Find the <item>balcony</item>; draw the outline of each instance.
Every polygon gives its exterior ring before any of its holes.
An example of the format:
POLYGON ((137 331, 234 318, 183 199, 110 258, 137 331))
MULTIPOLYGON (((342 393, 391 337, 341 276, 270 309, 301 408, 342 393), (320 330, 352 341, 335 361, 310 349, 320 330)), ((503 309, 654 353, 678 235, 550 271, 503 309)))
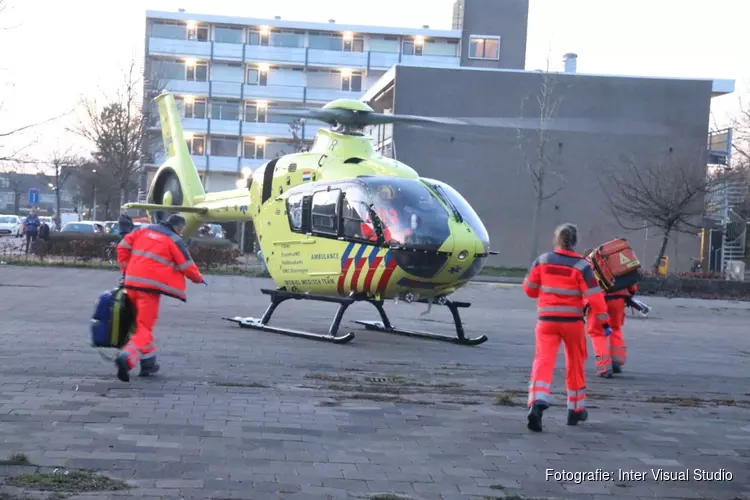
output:
POLYGON ((231 43, 214 42, 213 55, 214 59, 233 61, 242 61, 243 55, 243 44, 231 43))
POLYGON ((241 158, 240 163, 241 161, 241 168, 249 168, 254 171, 268 161, 268 159, 253 159, 241 158))
POLYGON ((429 66, 452 67, 460 67, 460 57, 446 56, 431 56, 427 55, 419 56, 411 56, 403 55, 401 58, 401 63, 418 66, 429 66))
POLYGON ((367 66, 368 53, 364 52, 349 52, 314 49, 308 49, 308 56, 307 60, 309 66, 317 66, 341 68, 358 68, 367 66))
POLYGON ((278 47, 247 45, 245 51, 245 61, 271 62, 288 63, 298 65, 304 65, 306 58, 306 48, 300 48, 278 47))
POLYGON ((359 92, 345 91, 334 88, 312 88, 308 87, 306 91, 306 98, 308 102, 325 103, 338 99, 360 99, 366 89, 359 92))
POLYGON ((209 82, 181 80, 170 80, 166 82, 165 88, 168 92, 177 94, 200 95, 208 95, 209 87, 209 82))
POLYGON ((292 139, 292 135, 288 123, 269 123, 247 122, 243 122, 242 127, 242 135, 246 137, 254 137, 258 136, 270 138, 288 139, 292 139))
POLYGON ((238 172, 239 166, 238 161, 238 157, 210 156, 208 160, 208 167, 209 172, 213 171, 222 172, 229 172, 234 173, 238 172))
POLYGON ((266 86, 252 85, 244 85, 244 97, 248 99, 273 100, 290 101, 294 102, 303 100, 304 96, 304 86, 270 85, 266 86))
POLYGON ((210 123, 211 133, 213 135, 220 135, 239 136, 239 116, 237 120, 226 120, 212 119, 210 123))
POLYGON ((163 38, 150 37, 148 42, 149 44, 149 55, 154 56, 183 56, 206 57, 210 57, 211 51, 211 42, 205 42, 186 40, 163 38))
POLYGON ((212 96, 217 97, 231 98, 240 99, 242 87, 243 84, 239 82, 234 82, 212 81, 211 84, 211 92, 212 96))

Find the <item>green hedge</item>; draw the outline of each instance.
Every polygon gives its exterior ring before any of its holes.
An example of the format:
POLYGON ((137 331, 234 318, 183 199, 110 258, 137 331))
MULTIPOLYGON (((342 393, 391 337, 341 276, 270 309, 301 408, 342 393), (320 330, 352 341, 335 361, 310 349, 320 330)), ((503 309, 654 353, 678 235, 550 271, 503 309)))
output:
MULTIPOLYGON (((33 245, 32 249, 33 253, 40 257, 59 257, 63 259, 71 258, 76 261, 103 260, 110 258, 116 260, 116 249, 110 250, 111 245, 119 243, 120 235, 105 233, 91 233, 53 232, 48 241, 37 240, 33 245)), ((228 240, 218 240, 210 238, 193 238, 189 240, 188 247, 193 259, 200 268, 215 268, 239 265, 240 251, 228 240)))

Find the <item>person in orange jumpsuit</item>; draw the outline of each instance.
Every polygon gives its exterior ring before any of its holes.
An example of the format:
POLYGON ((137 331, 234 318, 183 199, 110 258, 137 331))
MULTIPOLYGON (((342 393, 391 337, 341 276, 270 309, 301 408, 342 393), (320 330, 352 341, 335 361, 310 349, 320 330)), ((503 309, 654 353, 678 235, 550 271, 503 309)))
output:
POLYGON ((597 281, 592 268, 574 249, 577 242, 577 227, 572 224, 563 224, 555 230, 554 251, 543 254, 535 260, 523 282, 523 287, 527 296, 537 299, 536 347, 529 385, 528 412, 528 429, 537 432, 542 432, 542 414, 550 405, 550 393, 557 354, 561 341, 564 343, 566 366, 567 406, 567 425, 574 425, 587 419, 588 415, 585 405, 585 381, 584 366, 587 353, 584 308, 587 303, 592 309, 595 320, 607 331, 611 332, 608 322, 609 318, 603 292, 597 281))
POLYGON ((130 380, 129 372, 140 361, 140 376, 147 376, 158 372, 159 366, 156 360, 156 349, 152 331, 158 317, 161 295, 171 296, 186 303, 185 277, 196 283, 205 283, 203 276, 192 259, 186 245, 181 236, 185 226, 185 220, 181 215, 173 214, 167 220, 159 223, 141 227, 127 234, 120 242, 117 249, 118 261, 124 274, 123 286, 136 312, 136 329, 129 341, 117 355, 115 361, 118 371, 117 375, 120 380, 126 382, 130 380))
MULTIPOLYGON (((627 350, 622 331, 625 320, 626 301, 636 293, 637 289, 636 284, 631 287, 613 292, 605 292, 605 297, 612 330, 612 335, 606 335, 600 324, 595 321, 590 310, 587 315, 587 325, 588 333, 591 338, 594 349, 597 375, 601 377, 611 379, 614 373, 621 373, 622 367, 626 362, 627 350)), ((594 249, 587 249, 584 254, 587 259, 594 249)))

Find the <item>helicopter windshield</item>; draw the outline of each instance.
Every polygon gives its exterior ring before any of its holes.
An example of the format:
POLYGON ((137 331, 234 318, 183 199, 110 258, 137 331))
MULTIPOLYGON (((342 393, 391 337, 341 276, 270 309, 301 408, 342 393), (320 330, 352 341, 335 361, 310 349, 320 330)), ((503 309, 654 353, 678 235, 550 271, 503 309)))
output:
POLYGON ((489 235, 485 227, 480 218, 465 198, 451 186, 443 182, 432 179, 422 178, 423 181, 437 192, 450 206, 457 218, 466 222, 482 243, 485 252, 489 252, 490 248, 490 244, 489 235))
POLYGON ((373 213, 381 226, 385 244, 397 244, 413 249, 438 250, 450 236, 449 215, 445 209, 429 190, 417 179, 371 177, 357 179, 365 189, 368 198, 373 207, 369 207, 367 201, 354 199, 347 194, 347 201, 361 222, 361 238, 371 240, 377 240, 377 232, 373 223, 373 213))

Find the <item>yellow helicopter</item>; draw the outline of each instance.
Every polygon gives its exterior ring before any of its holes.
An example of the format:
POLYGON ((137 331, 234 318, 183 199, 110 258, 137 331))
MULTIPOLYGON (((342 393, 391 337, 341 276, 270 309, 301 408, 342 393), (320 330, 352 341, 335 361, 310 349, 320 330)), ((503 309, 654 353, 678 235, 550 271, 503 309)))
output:
POLYGON ((270 160, 247 176, 245 188, 206 194, 185 142, 179 113, 173 95, 165 92, 155 99, 158 105, 166 160, 159 168, 149 188, 147 203, 129 203, 122 208, 146 210, 152 221, 162 220, 171 212, 178 212, 186 218, 185 236, 189 238, 204 221, 253 221, 264 263, 278 289, 262 289, 272 300, 261 319, 240 317, 224 318, 243 327, 311 339, 345 343, 355 338, 353 332, 337 335, 345 311, 354 302, 365 301, 377 308, 381 321, 356 321, 370 330, 445 341, 466 345, 479 345, 487 340, 486 334, 472 339, 465 335, 458 310, 471 304, 453 301, 447 297, 478 275, 491 252, 488 232, 470 204, 452 187, 440 181, 421 177, 411 167, 375 152, 371 137, 362 133, 366 125, 397 122, 447 124, 467 124, 459 120, 375 113, 368 104, 346 98, 332 102, 319 109, 275 111, 282 114, 321 121, 333 125, 330 130, 320 129, 309 151, 291 154, 270 160), (453 315, 456 336, 399 329, 392 325, 382 305, 388 299, 434 304, 446 306, 453 315), (268 324, 278 305, 292 298, 340 304, 327 335, 275 327, 268 324))

